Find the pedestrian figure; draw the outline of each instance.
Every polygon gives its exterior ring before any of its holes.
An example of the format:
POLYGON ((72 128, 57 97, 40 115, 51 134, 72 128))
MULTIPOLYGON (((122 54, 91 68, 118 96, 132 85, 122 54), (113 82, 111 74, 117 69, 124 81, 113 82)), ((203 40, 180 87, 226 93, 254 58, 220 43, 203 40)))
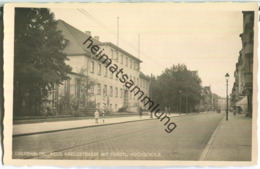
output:
POLYGON ((142 107, 139 107, 139 113, 141 119, 142 117, 142 107))
POLYGON ((95 123, 98 123, 99 115, 99 113, 97 109, 94 114, 95 118, 95 123))
POLYGON ((168 109, 169 108, 165 107, 165 112, 166 116, 168 113, 168 109))
POLYGON ((105 112, 104 109, 102 113, 103 117, 103 123, 105 123, 105 118, 104 120, 105 114, 105 112))
POLYGON ((234 108, 233 113, 235 117, 236 115, 236 110, 234 108))

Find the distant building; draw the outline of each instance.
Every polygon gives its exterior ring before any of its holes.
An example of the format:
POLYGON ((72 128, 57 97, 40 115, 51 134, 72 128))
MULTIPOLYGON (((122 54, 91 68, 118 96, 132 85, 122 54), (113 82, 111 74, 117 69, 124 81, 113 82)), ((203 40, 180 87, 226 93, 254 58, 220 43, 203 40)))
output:
MULTIPOLYGON (((66 46, 63 52, 66 54, 69 59, 66 63, 72 67, 72 72, 70 75, 71 79, 64 82, 63 85, 56 85, 53 90, 49 98, 51 102, 50 106, 53 109, 59 109, 59 99, 66 94, 72 95, 76 97, 81 97, 80 83, 76 80, 81 76, 80 71, 85 70, 84 77, 93 83, 87 91, 87 97, 84 101, 84 103, 79 103, 82 110, 83 109, 88 109, 90 106, 85 106, 90 104, 93 109, 107 109, 111 112, 115 112, 122 108, 126 108, 126 111, 136 112, 138 106, 142 106, 138 98, 134 93, 129 91, 119 80, 116 76, 116 71, 113 75, 105 65, 92 54, 87 48, 89 44, 83 45, 83 42, 87 40, 91 35, 91 31, 87 31, 84 33, 63 21, 59 19, 57 27, 61 30, 65 40, 66 46)), ((149 77, 144 75, 140 70, 140 66, 141 60, 110 42, 101 42, 98 36, 94 36, 92 39, 94 43, 104 50, 103 52, 114 62, 112 63, 118 65, 134 82, 144 93, 144 95, 149 96, 149 91, 150 81, 149 77)))
POLYGON ((211 87, 209 86, 204 86, 202 89, 202 98, 204 98, 200 101, 199 110, 200 111, 208 111, 212 110, 212 94, 211 87))
POLYGON ((218 104, 219 108, 223 111, 224 110, 226 110, 226 100, 227 102, 226 98, 219 98, 218 100, 218 104))
POLYGON ((252 103, 253 81, 253 57, 254 35, 254 12, 252 11, 244 11, 243 14, 243 32, 240 36, 242 41, 242 48, 240 52, 239 53, 238 61, 236 64, 236 69, 234 73, 235 81, 233 85, 231 97, 231 104, 233 108, 234 109, 238 112, 241 112, 247 114, 248 116, 252 116, 252 103))

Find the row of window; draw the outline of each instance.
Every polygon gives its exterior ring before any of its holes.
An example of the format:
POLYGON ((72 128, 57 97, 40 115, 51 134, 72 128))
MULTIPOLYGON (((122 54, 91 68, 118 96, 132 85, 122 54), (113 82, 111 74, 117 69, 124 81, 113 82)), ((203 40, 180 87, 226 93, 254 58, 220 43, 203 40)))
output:
MULTIPOLYGON (((109 86, 109 95, 111 97, 118 97, 123 98, 124 96, 124 92, 125 92, 123 88, 120 88, 120 89, 117 87, 109 86)), ((102 87, 100 83, 99 82, 96 86, 97 86, 97 91, 95 92, 95 85, 90 86, 89 91, 89 93, 94 94, 101 95, 102 90, 101 92, 102 87)), ((76 97, 80 97, 80 88, 81 86, 79 80, 76 80, 75 83, 75 93, 76 97)), ((64 93, 70 94, 70 80, 65 80, 64 85, 64 93)), ((129 97, 129 99, 138 99, 136 98, 140 96, 135 96, 133 92, 129 92, 129 91, 126 93, 129 97)), ((108 96, 108 86, 106 85, 104 85, 103 88, 103 94, 104 96, 108 96)))
MULTIPOLYGON (((109 87, 109 96, 118 98, 119 97, 121 98, 126 97, 123 99, 127 100, 130 99, 137 100, 140 95, 136 95, 135 97, 135 93, 128 91, 125 90, 121 88, 110 86, 109 87)), ((55 85, 53 90, 51 91, 52 97, 52 103, 54 109, 54 107, 56 108, 58 103, 59 95, 59 85, 55 85)), ((81 94, 80 91, 81 86, 79 80, 75 80, 75 95, 78 99, 79 98, 81 94)), ((91 86, 89 92, 90 93, 94 94, 101 95, 102 90, 101 92, 102 87, 100 83, 98 83, 97 86, 97 92, 95 93, 94 85, 91 86)), ((64 83, 64 93, 70 95, 70 80, 66 80, 64 83)), ((105 85, 103 87, 103 94, 104 96, 108 96, 108 87, 109 86, 105 85)))
MULTIPOLYGON (((118 111, 118 108, 121 108, 117 106, 119 105, 118 104, 114 104, 114 107, 113 104, 106 105, 108 104, 104 103, 100 104, 102 103, 96 103, 96 109, 101 110, 102 110, 104 106, 105 108, 110 110, 111 111, 118 111)), ((133 106, 136 107, 139 105, 137 103, 133 103, 133 106)))
MULTIPOLYGON (((106 104, 104 104, 104 107, 108 108, 110 111, 117 111, 118 110, 118 105, 116 104, 114 105, 114 110, 112 104, 109 104, 109 107, 107 107, 107 105, 106 104)), ((103 106, 102 107, 100 106, 101 104, 99 103, 96 104, 96 108, 100 110, 103 109, 103 106)), ((102 104, 103 105, 103 104, 102 104)))
MULTIPOLYGON (((113 88, 113 86, 109 86, 109 95, 110 97, 114 97, 119 98, 117 97, 123 98, 125 94, 129 95, 129 99, 135 99, 133 100, 138 99, 136 98, 140 96, 135 96, 133 92, 127 92, 126 94, 124 90, 125 89, 120 88, 120 89, 117 87, 113 88)), ((94 86, 91 86, 90 88, 90 92, 94 94, 101 95, 101 85, 99 82, 97 85, 97 93, 94 92, 94 86)), ((108 86, 106 85, 104 85, 103 90, 103 94, 104 96, 108 96, 108 86)))
MULTIPOLYGON (((149 83, 149 82, 143 79, 135 78, 134 76, 133 79, 131 75, 130 74, 130 79, 134 81, 134 83, 137 82, 136 85, 140 87, 141 87, 148 89, 149 83), (139 80, 140 82, 140 86, 139 85, 139 80)), ((102 67, 100 63, 98 63, 97 66, 98 70, 97 68, 97 73, 100 77, 102 72, 102 67)), ((93 61, 91 61, 91 67, 90 71, 91 73, 95 73, 95 62, 93 61)), ((108 69, 106 68, 104 68, 104 77, 107 77, 108 75, 108 69)), ((112 72, 110 72, 110 78, 113 79, 113 78, 114 74, 113 76, 112 72)), ((114 78, 117 80, 118 80, 118 78, 114 78)), ((116 74, 116 73, 117 72, 113 73, 116 74)))
POLYGON ((115 50, 115 58, 114 55, 114 49, 111 49, 111 58, 115 60, 116 62, 120 62, 121 64, 127 66, 128 68, 128 65, 131 69, 138 70, 139 70, 139 64, 135 61, 129 58, 129 64, 128 62, 128 58, 126 55, 125 58, 123 54, 120 54, 120 58, 119 55, 118 51, 115 50))
MULTIPOLYGON (((100 95, 101 95, 101 85, 99 82, 97 85, 97 93, 95 94, 100 95)), ((103 93, 106 97, 108 93, 107 85, 104 85, 103 92, 103 93)), ((117 97, 118 97, 119 92, 119 88, 117 87, 115 87, 114 96, 117 97)), ((110 91, 109 96, 112 97, 113 97, 113 88, 114 87, 110 86, 110 91)), ((124 89, 120 88, 120 98, 124 97, 123 96, 123 90, 124 89)), ((91 92, 94 93, 94 86, 91 87, 91 92)))

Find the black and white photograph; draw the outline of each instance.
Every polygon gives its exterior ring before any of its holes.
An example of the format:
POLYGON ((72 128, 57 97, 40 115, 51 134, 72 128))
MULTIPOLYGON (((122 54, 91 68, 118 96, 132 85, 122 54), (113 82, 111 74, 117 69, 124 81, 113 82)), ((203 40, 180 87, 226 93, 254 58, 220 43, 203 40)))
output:
POLYGON ((38 165, 51 164, 64 166, 93 165, 105 165, 112 161, 114 165, 174 165, 211 165, 215 166, 236 165, 255 165, 257 158, 256 126, 257 120, 257 43, 258 3, 198 3, 194 4, 160 3, 72 3, 34 4, 18 3, 5 5, 4 9, 4 45, 4 76, 5 109, 4 126, 4 163, 18 165, 38 165), (71 161, 77 160, 77 164, 71 161))

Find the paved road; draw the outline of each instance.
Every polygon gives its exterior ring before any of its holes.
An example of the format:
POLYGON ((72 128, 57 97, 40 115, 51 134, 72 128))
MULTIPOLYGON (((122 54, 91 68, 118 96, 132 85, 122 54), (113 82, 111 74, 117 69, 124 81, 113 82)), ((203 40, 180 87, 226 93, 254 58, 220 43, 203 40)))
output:
POLYGON ((112 125, 73 130, 52 133, 15 137, 13 139, 13 158, 59 159, 86 159, 90 160, 99 159, 108 160, 106 159, 139 160, 198 160, 210 138, 223 116, 223 114, 212 113, 191 115, 170 118, 179 126, 171 133, 165 132, 165 126, 158 119, 152 120, 141 121, 112 125))

